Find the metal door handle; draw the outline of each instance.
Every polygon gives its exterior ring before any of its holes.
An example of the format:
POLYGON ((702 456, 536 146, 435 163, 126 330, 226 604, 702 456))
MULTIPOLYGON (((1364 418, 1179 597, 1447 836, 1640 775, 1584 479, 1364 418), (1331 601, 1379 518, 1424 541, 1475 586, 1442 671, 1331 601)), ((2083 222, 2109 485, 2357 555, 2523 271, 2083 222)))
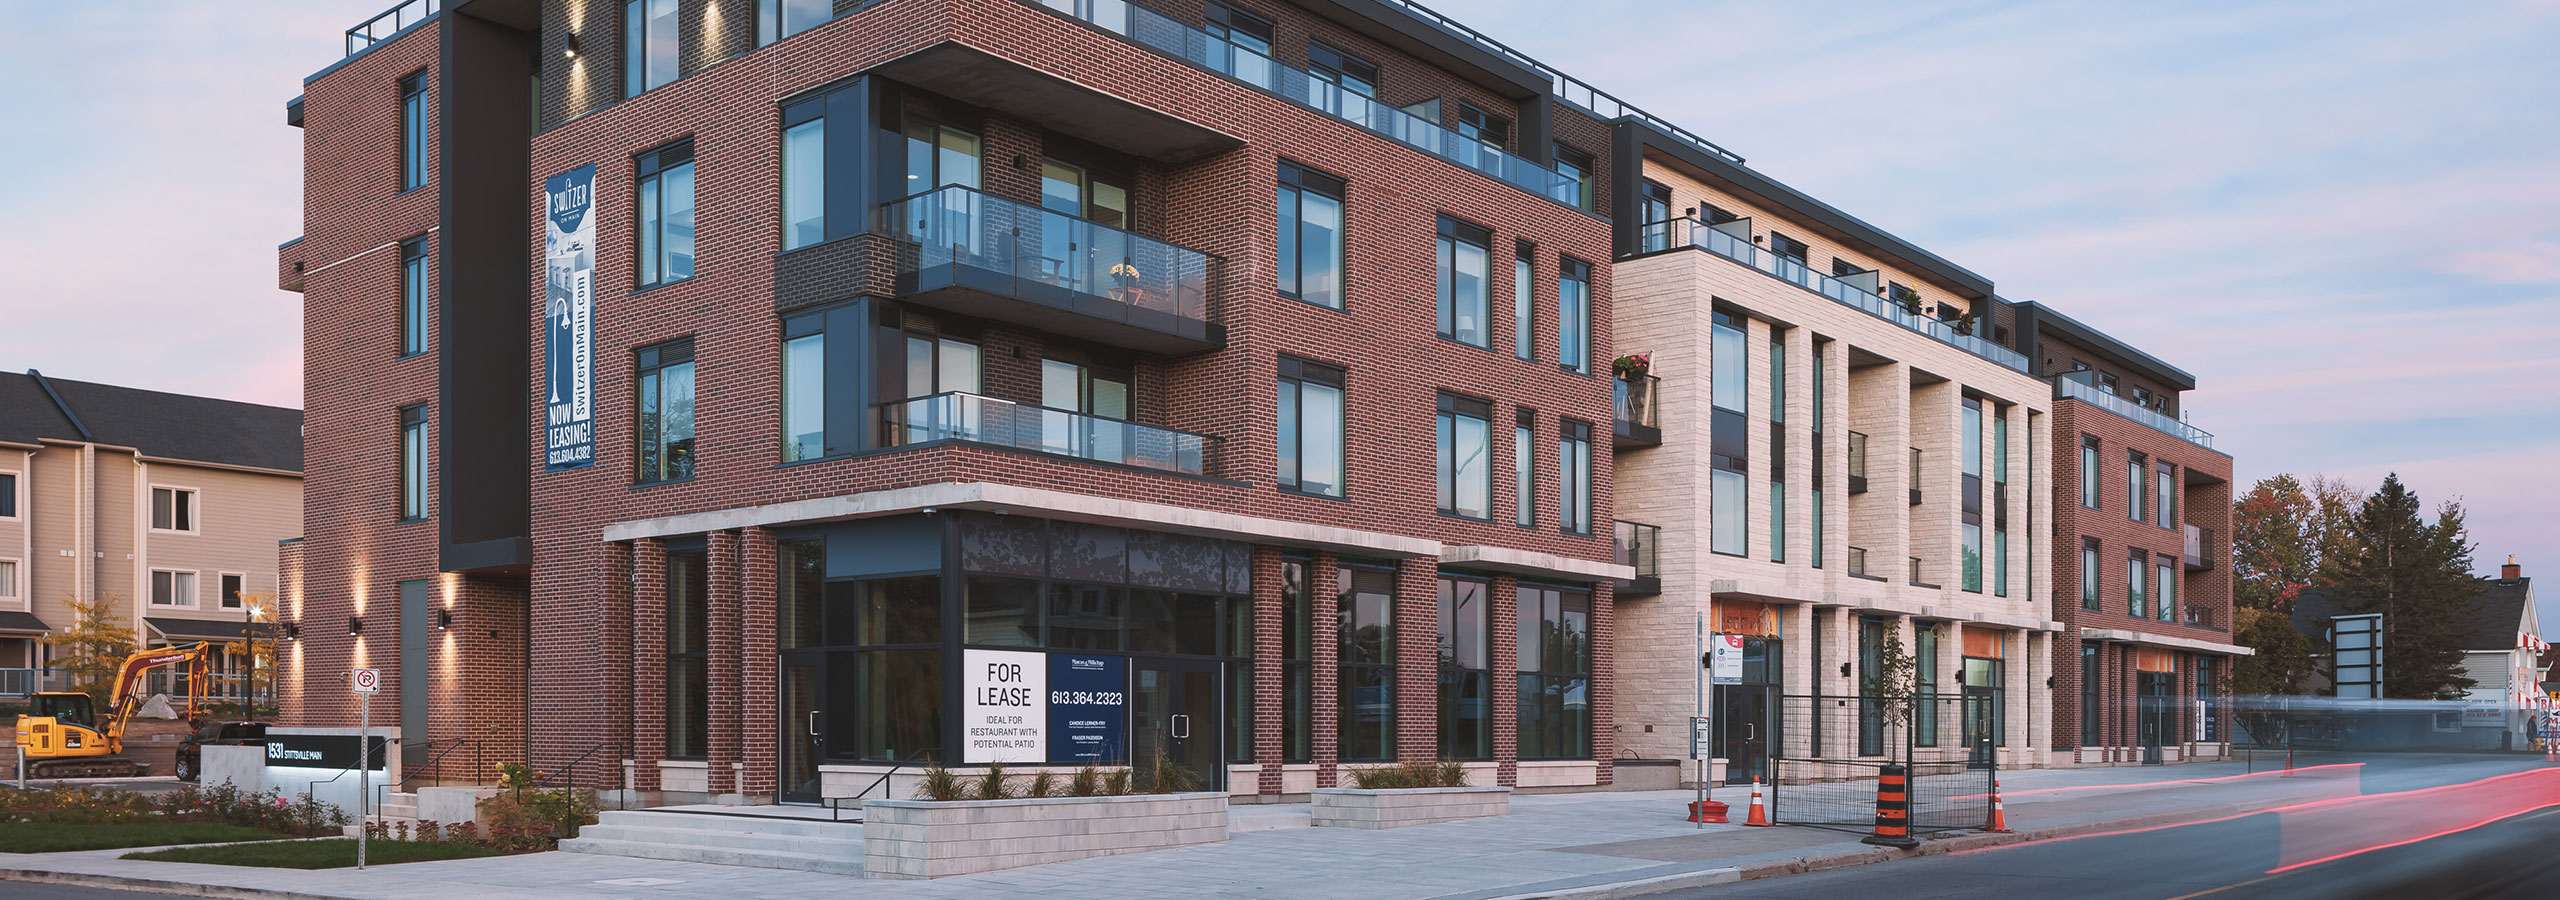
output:
POLYGON ((1178 739, 1186 739, 1190 736, 1189 732, 1190 718, 1187 714, 1176 714, 1170 717, 1172 729, 1170 737, 1178 739))
POLYGON ((819 725, 821 710, 811 710, 807 715, 807 732, 812 741, 822 740, 819 725))

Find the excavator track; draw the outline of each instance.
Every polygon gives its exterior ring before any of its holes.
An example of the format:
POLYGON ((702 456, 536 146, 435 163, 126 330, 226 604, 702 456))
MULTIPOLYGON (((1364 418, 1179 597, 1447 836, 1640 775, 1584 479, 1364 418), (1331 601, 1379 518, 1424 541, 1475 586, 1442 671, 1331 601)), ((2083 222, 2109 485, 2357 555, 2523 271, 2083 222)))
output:
POLYGON ((89 778, 127 778, 140 776, 144 770, 142 765, 134 760, 118 757, 91 757, 83 758, 30 761, 28 765, 28 777, 35 779, 89 778))

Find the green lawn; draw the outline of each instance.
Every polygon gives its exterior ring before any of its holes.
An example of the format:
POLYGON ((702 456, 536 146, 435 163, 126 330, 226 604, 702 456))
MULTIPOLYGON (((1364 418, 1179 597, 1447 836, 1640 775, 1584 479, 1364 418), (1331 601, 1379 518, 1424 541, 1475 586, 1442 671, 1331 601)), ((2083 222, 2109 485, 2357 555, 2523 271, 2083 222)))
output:
POLYGON ((282 840, 286 835, 245 827, 211 823, 67 824, 24 822, 0 822, 0 853, 36 853, 244 841, 282 840))
MULTIPOLYGON (((231 865, 309 869, 348 867, 355 865, 356 841, 350 837, 316 840, 206 847, 183 847, 127 854, 122 858, 231 865)), ((374 865, 494 856, 498 852, 475 844, 413 842, 377 840, 368 843, 367 865, 374 865)))

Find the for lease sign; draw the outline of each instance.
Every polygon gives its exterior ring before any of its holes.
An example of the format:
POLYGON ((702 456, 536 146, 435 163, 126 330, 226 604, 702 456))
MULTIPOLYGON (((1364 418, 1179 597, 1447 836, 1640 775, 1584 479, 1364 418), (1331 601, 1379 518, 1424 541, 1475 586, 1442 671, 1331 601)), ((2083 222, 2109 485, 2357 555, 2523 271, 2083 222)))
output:
POLYGON ((993 762, 1038 764, 1047 761, 1045 737, 1048 717, 1047 654, 1037 651, 963 650, 963 763, 972 764, 993 762))

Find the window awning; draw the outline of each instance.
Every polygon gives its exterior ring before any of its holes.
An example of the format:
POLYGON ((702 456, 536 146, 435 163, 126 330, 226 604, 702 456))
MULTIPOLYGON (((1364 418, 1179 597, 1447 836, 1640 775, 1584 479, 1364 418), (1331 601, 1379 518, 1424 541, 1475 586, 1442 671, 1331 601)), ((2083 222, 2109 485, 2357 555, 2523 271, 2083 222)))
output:
POLYGON ((208 641, 238 641, 248 639, 252 633, 252 624, 245 621, 202 620, 158 617, 146 617, 145 621, 153 630, 168 640, 179 641, 201 640, 208 641))
POLYGON ((0 612, 0 633, 47 633, 51 630, 48 625, 30 612, 0 612))

